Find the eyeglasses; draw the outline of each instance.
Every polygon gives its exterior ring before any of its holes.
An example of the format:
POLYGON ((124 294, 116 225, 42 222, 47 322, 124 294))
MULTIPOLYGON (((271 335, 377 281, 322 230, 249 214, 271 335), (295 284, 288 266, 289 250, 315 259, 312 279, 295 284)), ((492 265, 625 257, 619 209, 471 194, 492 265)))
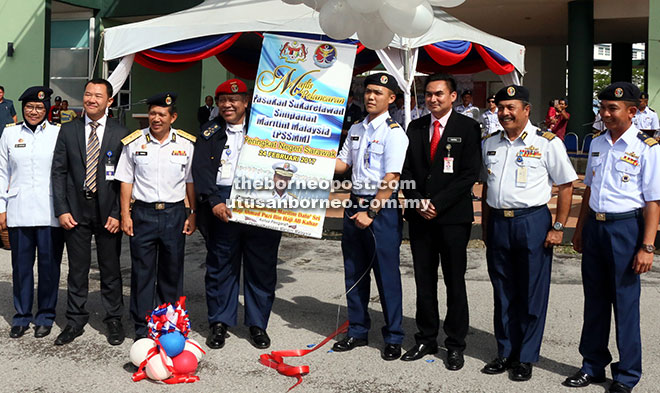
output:
POLYGON ((33 111, 39 113, 45 112, 46 108, 43 106, 26 105, 25 108, 26 113, 33 112, 33 111))

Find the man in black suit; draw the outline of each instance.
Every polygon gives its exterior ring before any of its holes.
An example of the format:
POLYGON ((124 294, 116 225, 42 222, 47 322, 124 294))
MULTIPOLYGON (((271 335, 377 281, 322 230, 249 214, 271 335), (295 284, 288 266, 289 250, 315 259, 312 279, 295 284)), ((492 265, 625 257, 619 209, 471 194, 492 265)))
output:
POLYGON ((209 121, 211 110, 213 109, 214 101, 213 97, 209 95, 205 97, 205 105, 201 106, 198 110, 197 117, 199 124, 200 128, 209 121))
POLYGON ((121 140, 129 131, 117 121, 106 116, 106 110, 112 103, 112 85, 104 79, 93 79, 86 84, 83 100, 85 116, 63 125, 56 144, 52 167, 52 183, 55 214, 59 219, 60 225, 66 230, 65 235, 69 264, 67 299, 67 325, 55 341, 56 345, 68 344, 83 333, 83 329, 89 318, 89 312, 85 309, 88 293, 88 277, 91 260, 91 237, 95 237, 101 281, 102 303, 106 312, 105 321, 108 329, 107 340, 112 345, 120 345, 124 339, 124 332, 121 320, 123 309, 122 283, 119 258, 121 246, 119 199, 119 184, 114 178, 115 168, 122 150, 121 140))
POLYGON ((440 262, 447 291, 447 313, 444 324, 444 330, 447 336, 445 343, 448 352, 446 367, 450 370, 460 370, 464 363, 463 354, 469 323, 468 306, 465 279, 467 260, 466 248, 469 240, 473 215, 471 188, 478 177, 481 165, 480 128, 477 122, 452 110, 452 104, 456 99, 456 83, 452 76, 445 74, 435 74, 428 77, 425 89, 426 106, 432 113, 411 122, 407 133, 410 141, 401 177, 404 195, 409 200, 405 212, 405 217, 409 223, 410 241, 414 267, 417 297, 416 323, 419 330, 415 335, 416 345, 402 356, 403 361, 412 361, 437 352, 436 338, 439 330, 439 318, 437 294, 438 266, 440 262), (406 187, 405 181, 414 181, 415 187, 406 187), (418 204, 414 209, 410 202, 418 204))

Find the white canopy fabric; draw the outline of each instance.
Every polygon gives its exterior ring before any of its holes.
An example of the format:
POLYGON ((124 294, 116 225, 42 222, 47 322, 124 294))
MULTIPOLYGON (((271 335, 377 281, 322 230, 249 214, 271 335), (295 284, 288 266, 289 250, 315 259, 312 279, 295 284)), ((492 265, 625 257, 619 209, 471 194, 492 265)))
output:
MULTIPOLYGON (((284 32, 296 32, 316 34, 324 34, 319 25, 317 12, 302 4, 294 5, 287 4, 279 0, 206 0, 202 4, 186 10, 140 22, 122 25, 106 29, 104 33, 104 60, 107 61, 173 42, 210 35, 255 31, 284 32)), ((506 58, 520 74, 524 75, 524 46, 503 39, 478 30, 463 22, 436 8, 434 21, 430 30, 423 36, 413 39, 395 36, 389 47, 401 49, 414 48, 441 41, 452 40, 462 40, 481 44, 494 50, 506 58)), ((357 39, 357 34, 351 38, 357 39)))
MULTIPOLYGON (((318 21, 318 13, 303 4, 293 5, 285 3, 280 0, 205 0, 202 4, 184 11, 140 22, 109 28, 104 31, 104 61, 123 58, 119 66, 108 78, 116 92, 123 85, 130 72, 135 53, 163 45, 188 39, 212 35, 242 32, 294 32, 324 35, 318 21)), ((434 9, 435 18, 431 28, 427 33, 420 37, 412 39, 395 36, 388 48, 376 52, 387 70, 396 77, 399 86, 404 93, 404 106, 406 110, 406 123, 410 118, 410 90, 418 58, 418 48, 432 43, 451 40, 469 41, 488 47, 505 57, 516 68, 513 72, 500 76, 505 84, 520 84, 520 76, 525 74, 524 63, 525 47, 486 33, 462 22, 441 10, 434 9)))

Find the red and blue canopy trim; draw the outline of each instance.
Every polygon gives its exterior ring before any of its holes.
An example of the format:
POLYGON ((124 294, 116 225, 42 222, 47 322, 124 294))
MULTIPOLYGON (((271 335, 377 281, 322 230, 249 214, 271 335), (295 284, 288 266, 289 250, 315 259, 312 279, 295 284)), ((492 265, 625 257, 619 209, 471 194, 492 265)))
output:
MULTIPOLYGON (((213 56, 230 72, 244 79, 254 79, 256 76, 260 53, 255 47, 260 48, 263 35, 257 31, 249 33, 232 33, 194 38, 164 45, 137 53, 135 59, 138 64, 160 72, 176 72, 187 69, 200 60, 213 56)), ((489 69, 499 75, 508 74, 514 70, 513 65, 499 53, 487 47, 467 41, 450 40, 424 46, 424 51, 420 51, 417 70, 421 72, 430 73, 443 71, 453 73, 473 73, 489 69)), ((334 40, 324 35, 288 32, 279 34, 294 37, 315 39, 330 42, 348 43, 357 45, 357 53, 354 70, 355 75, 376 67, 381 62, 375 52, 367 49, 357 40, 334 40)))

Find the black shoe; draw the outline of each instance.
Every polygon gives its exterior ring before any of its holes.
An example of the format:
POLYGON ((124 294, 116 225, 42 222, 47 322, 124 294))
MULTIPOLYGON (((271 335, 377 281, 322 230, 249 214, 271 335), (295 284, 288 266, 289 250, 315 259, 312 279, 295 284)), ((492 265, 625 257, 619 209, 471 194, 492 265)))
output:
POLYGON ((265 349, 269 347, 271 343, 270 339, 268 335, 265 330, 260 328, 256 326, 251 326, 249 329, 251 342, 253 346, 259 349, 265 349))
POLYGON ((120 320, 110 320, 107 324, 107 329, 108 333, 107 336, 107 340, 109 344, 114 346, 119 345, 124 342, 125 336, 124 330, 120 320))
POLYGON ((433 354, 437 353, 437 344, 425 344, 417 344, 405 353, 401 358, 402 361, 412 361, 420 359, 426 355, 433 354))
POLYGON ((34 336, 36 338, 42 338, 47 336, 50 334, 52 326, 37 326, 35 327, 34 336))
POLYGON ((461 369, 464 365, 464 357, 462 352, 457 350, 448 350, 447 357, 446 368, 451 371, 456 371, 461 369))
POLYGON ((401 345, 399 344, 395 344, 387 343, 381 353, 382 360, 383 359, 387 361, 390 361, 398 359, 401 357, 401 345))
POLYGON ((71 343, 76 338, 82 335, 85 330, 81 327, 76 327, 69 325, 67 325, 64 330, 60 333, 55 341, 55 345, 63 345, 71 343))
POLYGON ((599 378, 593 377, 588 374, 581 371, 578 372, 571 376, 566 378, 562 385, 569 387, 585 387, 593 383, 601 383, 606 381, 605 377, 601 377, 599 378))
POLYGON ((225 339, 227 335, 227 325, 221 322, 217 322, 210 326, 211 331, 206 341, 206 345, 210 348, 215 349, 219 349, 225 346, 225 339))
POLYGON ((527 363, 517 362, 512 368, 510 379, 514 381, 528 381, 532 376, 532 372, 533 366, 531 363, 527 363))
POLYGON ((28 324, 25 326, 12 326, 11 330, 10 331, 10 337, 13 338, 18 338, 22 337, 29 328, 28 324))
POLYGON ((617 381, 615 381, 610 385, 609 389, 609 393, 631 393, 633 389, 633 388, 627 386, 617 381))
POLYGON ((484 366, 481 371, 486 374, 492 375, 504 373, 508 369, 511 367, 511 361, 507 358, 502 358, 498 357, 484 366))
POLYGON ((357 347, 366 346, 369 342, 365 339, 360 339, 350 336, 346 336, 341 340, 335 343, 332 348, 334 352, 342 352, 349 351, 357 347))

